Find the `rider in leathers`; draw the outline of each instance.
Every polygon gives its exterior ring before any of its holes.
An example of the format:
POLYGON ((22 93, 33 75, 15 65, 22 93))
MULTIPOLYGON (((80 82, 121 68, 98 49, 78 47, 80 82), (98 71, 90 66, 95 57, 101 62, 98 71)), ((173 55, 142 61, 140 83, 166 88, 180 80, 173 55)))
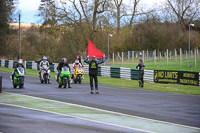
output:
POLYGON ((50 68, 49 70, 50 66, 49 61, 48 61, 46 56, 43 56, 43 60, 41 61, 39 67, 40 65, 40 73, 41 75, 39 76, 43 77, 43 73, 42 72, 41 73, 42 69, 46 69, 49 76, 48 77, 48 82, 51 83, 50 80, 50 68))
POLYGON ((23 60, 21 59, 19 59, 17 64, 16 65, 16 66, 12 74, 12 80, 13 80, 15 73, 16 71, 17 73, 17 68, 20 67, 24 68, 25 71, 25 68, 23 64, 23 60))
POLYGON ((77 58, 75 61, 75 63, 73 63, 72 70, 72 78, 71 76, 72 80, 74 77, 74 73, 76 70, 76 69, 80 67, 84 70, 83 66, 81 64, 77 58))
MULTIPOLYGON (((62 58, 62 62, 59 63, 57 69, 58 72, 57 77, 57 81, 58 83, 58 79, 63 67, 66 67, 64 66, 68 67, 70 72, 71 72, 69 64, 67 63, 67 59, 66 58, 62 58)), ((71 88, 71 86, 68 86, 68 88, 71 88)))

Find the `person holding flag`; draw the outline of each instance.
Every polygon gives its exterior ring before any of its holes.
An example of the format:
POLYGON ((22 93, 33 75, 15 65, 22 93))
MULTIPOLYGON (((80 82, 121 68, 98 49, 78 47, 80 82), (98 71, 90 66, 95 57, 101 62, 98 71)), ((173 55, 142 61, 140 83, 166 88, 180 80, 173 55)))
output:
POLYGON ((94 78, 95 84, 95 94, 99 94, 98 87, 98 65, 105 62, 105 55, 103 56, 102 61, 96 61, 96 56, 94 56, 96 55, 92 56, 92 60, 89 61, 88 59, 89 57, 88 55, 87 58, 83 61, 88 64, 89 64, 89 72, 90 84, 91 94, 94 94, 93 80, 94 78))
POLYGON ((104 63, 105 61, 105 55, 100 51, 94 47, 93 43, 89 40, 88 45, 88 55, 84 61, 85 63, 89 64, 89 70, 90 84, 91 94, 94 94, 93 80, 94 78, 95 84, 95 91, 96 89, 95 93, 98 94, 99 94, 98 87, 98 65, 104 63), (102 58, 102 61, 97 61, 96 58, 102 58), (91 58, 92 56, 92 60, 88 60, 90 56, 91 58))

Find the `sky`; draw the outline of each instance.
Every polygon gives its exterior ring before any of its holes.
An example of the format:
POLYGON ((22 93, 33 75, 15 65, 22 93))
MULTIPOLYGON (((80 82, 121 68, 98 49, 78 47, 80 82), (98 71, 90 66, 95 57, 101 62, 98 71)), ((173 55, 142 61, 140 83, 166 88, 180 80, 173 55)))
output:
MULTIPOLYGON (((37 14, 37 11, 39 7, 40 3, 41 0, 19 0, 18 8, 19 8, 21 15, 21 22, 24 23, 40 23, 39 18, 36 14, 37 14)), ((141 4, 142 4, 147 7, 150 7, 154 5, 159 5, 163 3, 165 1, 163 0, 141 0, 141 4)), ((125 4, 129 5, 130 0, 124 0, 125 4)))

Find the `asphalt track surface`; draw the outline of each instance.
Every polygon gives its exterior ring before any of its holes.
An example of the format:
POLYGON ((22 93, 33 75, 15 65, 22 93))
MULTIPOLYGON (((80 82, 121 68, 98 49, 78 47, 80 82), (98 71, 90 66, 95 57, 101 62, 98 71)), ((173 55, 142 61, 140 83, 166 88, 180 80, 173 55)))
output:
MULTIPOLYGON (((88 83, 84 83, 80 85, 72 84, 72 88, 68 89, 58 89, 55 79, 52 79, 52 84, 41 84, 38 77, 27 76, 25 80, 25 89, 13 89, 11 82, 9 79, 10 73, 0 72, 3 77, 3 92, 10 92, 50 99, 65 102, 88 106, 121 113, 168 122, 184 125, 196 127, 200 127, 200 96, 186 95, 181 94, 165 93, 161 92, 144 90, 115 87, 99 85, 100 94, 98 95, 94 94, 94 95, 89 94, 90 91, 88 83)), ((96 132, 139 132, 141 131, 131 130, 124 128, 82 120, 75 118, 69 117, 65 117, 54 114, 50 114, 42 112, 19 108, 0 104, 0 132, 50 132, 96 132)))

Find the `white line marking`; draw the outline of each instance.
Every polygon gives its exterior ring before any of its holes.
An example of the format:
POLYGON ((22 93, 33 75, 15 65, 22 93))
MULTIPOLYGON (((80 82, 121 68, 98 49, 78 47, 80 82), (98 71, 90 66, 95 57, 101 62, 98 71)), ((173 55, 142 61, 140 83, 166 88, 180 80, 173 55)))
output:
POLYGON ((3 93, 8 93, 16 95, 20 95, 28 97, 30 97, 38 99, 51 101, 59 103, 77 106, 85 108, 92 109, 100 111, 109 112, 107 113, 112 113, 120 115, 122 115, 130 117, 137 118, 141 119, 146 120, 157 122, 163 123, 165 124, 169 124, 182 127, 195 129, 200 130, 200 128, 196 127, 195 127, 184 125, 174 123, 162 121, 153 119, 147 118, 136 116, 125 114, 117 112, 111 111, 106 110, 92 107, 82 105, 71 103, 59 101, 48 99, 38 97, 27 95, 19 94, 17 93, 5 92, 3 93))
POLYGON ((43 112, 54 114, 68 117, 71 117, 84 120, 98 123, 107 125, 116 126, 117 127, 129 129, 143 132, 151 133, 155 133, 157 132, 147 131, 143 130, 130 127, 128 127, 120 125, 108 123, 94 120, 89 119, 76 116, 64 114, 54 112, 48 111, 37 109, 26 107, 12 104, 2 103, 0 101, 0 104, 4 105, 17 107, 31 110, 43 112))

